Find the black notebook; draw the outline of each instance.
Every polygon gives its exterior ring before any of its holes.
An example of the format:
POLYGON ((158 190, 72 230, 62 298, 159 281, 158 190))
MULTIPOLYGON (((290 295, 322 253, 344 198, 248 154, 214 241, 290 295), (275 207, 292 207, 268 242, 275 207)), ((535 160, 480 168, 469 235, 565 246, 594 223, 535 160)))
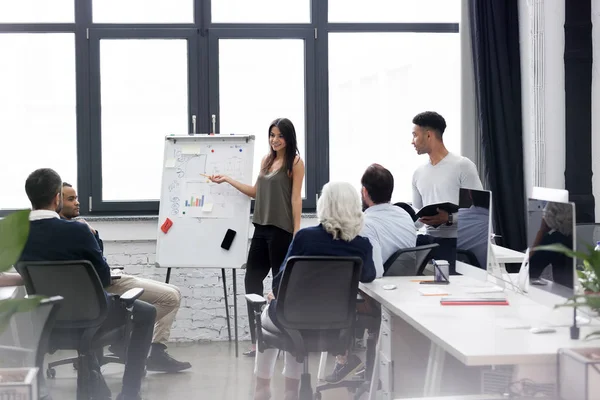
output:
POLYGON ((432 204, 427 206, 420 209, 418 213, 416 214, 418 218, 433 216, 437 215, 438 213, 437 209, 441 209, 451 214, 458 212, 459 206, 452 203, 447 202, 443 203, 432 204))

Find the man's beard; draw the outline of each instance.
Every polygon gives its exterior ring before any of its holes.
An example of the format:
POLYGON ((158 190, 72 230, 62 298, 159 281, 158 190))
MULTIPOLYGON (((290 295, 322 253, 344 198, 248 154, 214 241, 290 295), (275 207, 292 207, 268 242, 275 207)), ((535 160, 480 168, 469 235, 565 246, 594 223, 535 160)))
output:
POLYGON ((364 198, 361 199, 362 205, 362 210, 363 212, 370 207, 366 204, 366 203, 364 199, 364 198))

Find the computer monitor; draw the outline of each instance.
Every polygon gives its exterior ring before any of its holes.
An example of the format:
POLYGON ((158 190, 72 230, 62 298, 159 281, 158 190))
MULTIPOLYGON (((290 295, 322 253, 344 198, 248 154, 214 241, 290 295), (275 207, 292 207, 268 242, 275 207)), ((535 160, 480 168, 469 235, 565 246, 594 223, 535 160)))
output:
POLYGON ((476 190, 461 188, 459 198, 459 207, 457 223, 457 260, 486 272, 488 264, 488 255, 492 230, 492 199, 491 192, 483 190, 476 190))
POLYGON ((576 241, 575 218, 575 207, 574 203, 554 201, 536 198, 530 198, 528 202, 527 215, 527 224, 529 255, 529 284, 545 291, 567 298, 572 296, 576 274, 575 271, 577 260, 557 252, 534 250, 538 246, 556 244, 561 244, 570 249, 574 249, 576 241))

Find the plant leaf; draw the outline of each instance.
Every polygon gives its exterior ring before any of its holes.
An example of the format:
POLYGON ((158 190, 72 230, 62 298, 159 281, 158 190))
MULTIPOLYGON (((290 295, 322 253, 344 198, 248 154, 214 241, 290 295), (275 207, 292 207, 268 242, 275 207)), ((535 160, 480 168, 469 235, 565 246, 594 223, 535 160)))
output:
MULTIPOLYGON (((593 254, 588 254, 572 250, 562 244, 552 244, 550 245, 539 246, 532 249, 532 251, 549 251, 561 253, 568 256, 572 258, 579 258, 583 260, 588 260, 593 254)), ((597 253, 594 250, 593 253, 597 253)))
POLYGON ((20 312, 27 312, 34 309, 44 300, 45 296, 28 296, 24 298, 0 300, 0 334, 2 334, 9 324, 13 315, 20 312))
POLYGON ((26 243, 29 233, 29 210, 23 210, 12 213, 0 221, 0 273, 9 270, 19 259, 26 243))

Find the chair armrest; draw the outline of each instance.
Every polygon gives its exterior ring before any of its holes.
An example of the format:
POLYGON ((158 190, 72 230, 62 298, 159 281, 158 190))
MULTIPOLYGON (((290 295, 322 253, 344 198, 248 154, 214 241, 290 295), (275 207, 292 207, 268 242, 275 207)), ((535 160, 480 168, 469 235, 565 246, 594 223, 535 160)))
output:
POLYGON ((261 306, 263 305, 267 302, 265 298, 256 294, 246 294, 245 297, 248 303, 252 305, 253 306, 261 306))
POLYGON ((123 303, 128 307, 132 305, 134 301, 138 299, 143 293, 145 289, 139 288, 132 288, 124 293, 123 295, 119 296, 119 300, 123 303))

